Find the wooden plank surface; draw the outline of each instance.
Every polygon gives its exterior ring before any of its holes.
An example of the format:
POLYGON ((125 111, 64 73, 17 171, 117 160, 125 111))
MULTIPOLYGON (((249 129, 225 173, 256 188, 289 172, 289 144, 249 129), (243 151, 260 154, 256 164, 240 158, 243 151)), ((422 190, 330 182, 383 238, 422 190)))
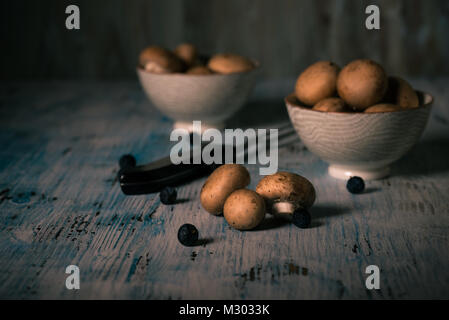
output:
POLYGON ((0 41, 3 45, 0 79, 4 81, 12 79, 111 79, 134 78, 138 54, 146 45, 155 44, 173 48, 182 41, 194 42, 204 54, 211 54, 222 51, 239 53, 259 60, 263 66, 260 74, 266 78, 294 76, 316 60, 330 59, 341 65, 361 57, 372 58, 381 63, 391 74, 410 75, 449 75, 449 65, 447 61, 449 50, 447 31, 449 27, 449 2, 445 0, 412 1, 408 0, 363 0, 359 1, 347 0, 230 0, 224 1, 212 0, 114 0, 102 1, 76 0, 81 12, 81 30, 70 31, 65 28, 66 6, 76 3, 70 0, 10 0, 0 2, 0 41), (373 31, 365 29, 366 7, 372 4, 378 5, 381 11, 381 31, 373 31))
MULTIPOLYGON (((317 203, 312 209, 313 228, 300 230, 289 224, 268 220, 257 231, 241 232, 230 229, 223 218, 211 216, 200 208, 199 194, 204 178, 177 189, 181 203, 168 206, 161 204, 158 195, 128 196, 122 194, 116 179, 118 157, 125 153, 133 153, 141 164, 166 155, 170 147, 168 140, 172 122, 153 108, 136 82, 90 83, 2 84, 0 93, 0 298, 42 298, 185 299, 295 299, 328 298, 332 299, 449 298, 449 98, 446 78, 430 80, 415 79, 414 86, 433 93, 436 99, 435 108, 423 139, 407 156, 395 164, 391 178, 367 183, 367 193, 355 196, 347 193, 344 182, 328 177, 326 164, 305 149, 299 139, 280 150, 280 169, 300 173, 313 181, 317 191, 317 203), (176 239, 177 228, 184 223, 194 223, 206 243, 202 246, 190 248, 181 246, 176 239), (365 287, 365 267, 372 264, 381 267, 381 291, 368 291, 365 287), (65 289, 65 268, 71 264, 79 265, 81 273, 81 290, 65 289)), ((269 126, 288 120, 282 98, 293 87, 294 79, 259 83, 249 104, 231 120, 229 126, 269 126), (263 110, 264 118, 254 117, 263 110)), ((260 178, 257 166, 249 166, 253 189, 260 178)))

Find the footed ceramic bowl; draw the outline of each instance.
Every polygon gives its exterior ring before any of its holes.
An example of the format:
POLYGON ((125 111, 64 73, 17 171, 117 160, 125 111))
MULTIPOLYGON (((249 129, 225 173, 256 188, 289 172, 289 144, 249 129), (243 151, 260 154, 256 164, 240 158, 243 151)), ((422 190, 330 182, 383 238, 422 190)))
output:
POLYGON ((202 120, 202 130, 209 128, 223 128, 226 120, 239 110, 247 100, 255 84, 256 74, 258 63, 252 71, 229 74, 193 75, 179 73, 169 74, 161 74, 149 73, 139 66, 137 69, 138 76, 141 84, 147 96, 151 101, 155 107, 159 109, 162 113, 175 120, 174 127, 192 130, 192 122, 195 120, 202 120))
POLYGON ((331 176, 342 179, 347 179, 351 176, 359 176, 366 180, 380 179, 390 174, 390 165, 402 157, 416 144, 423 132, 427 123, 434 98, 428 94, 419 92, 421 104, 419 108, 395 112, 375 113, 340 113, 315 111, 299 103, 294 94, 289 95, 285 100, 290 119, 301 140, 310 151, 329 163, 328 171, 331 176))

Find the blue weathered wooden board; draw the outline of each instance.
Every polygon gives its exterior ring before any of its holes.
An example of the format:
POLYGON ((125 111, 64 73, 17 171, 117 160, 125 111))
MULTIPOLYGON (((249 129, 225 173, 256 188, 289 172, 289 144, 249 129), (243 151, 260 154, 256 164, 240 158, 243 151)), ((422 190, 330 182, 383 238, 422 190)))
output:
MULTIPOLYGON (((413 82, 416 87, 433 93, 436 99, 435 108, 424 138, 406 157, 395 164, 391 178, 367 183, 367 193, 356 196, 347 193, 344 182, 328 177, 326 164, 306 150, 299 140, 280 150, 280 169, 300 173, 313 181, 317 191, 317 201, 312 211, 314 220, 312 229, 301 230, 289 224, 267 221, 259 230, 243 233, 229 228, 223 218, 211 216, 200 208, 199 194, 204 178, 179 188, 180 204, 167 206, 161 204, 158 195, 128 196, 122 194, 116 179, 118 157, 125 153, 133 153, 141 164, 167 155, 172 122, 154 109, 146 99, 138 83, 83 83, 1 84, 0 93, 0 298, 36 298, 192 299, 281 299, 326 298, 330 299, 449 298, 449 97, 446 78, 431 80, 418 79, 413 82), (201 237, 208 240, 205 245, 191 248, 181 246, 176 239, 177 228, 184 223, 192 223, 198 227, 201 237), (365 287, 365 267, 372 264, 381 267, 381 291, 368 291, 365 287), (71 264, 79 265, 81 273, 81 290, 67 290, 65 268, 71 264)), ((249 105, 230 122, 230 126, 268 126, 288 120, 282 98, 293 86, 292 78, 259 84, 249 105), (263 109, 264 119, 255 116, 263 109)), ((257 166, 248 166, 252 176, 251 188, 260 180, 257 166)))

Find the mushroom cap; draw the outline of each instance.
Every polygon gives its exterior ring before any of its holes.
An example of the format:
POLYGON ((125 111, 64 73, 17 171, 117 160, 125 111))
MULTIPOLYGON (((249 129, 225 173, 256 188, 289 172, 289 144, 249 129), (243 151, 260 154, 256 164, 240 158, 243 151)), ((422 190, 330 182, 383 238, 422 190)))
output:
POLYGON ((318 61, 310 66, 301 73, 297 79, 295 86, 295 93, 297 98, 303 103, 307 105, 313 106, 321 100, 327 98, 335 96, 337 79, 340 68, 334 63, 330 61, 318 61))
POLYGON ((247 72, 255 67, 254 63, 249 59, 245 57, 239 55, 227 53, 221 54, 216 54, 209 60, 208 64, 208 68, 217 73, 226 74, 241 72, 247 72))
POLYGON ((225 202, 227 198, 233 191, 244 188, 250 184, 250 175, 248 171, 244 166, 237 164, 226 164, 216 168, 206 181, 201 190, 200 199, 201 204, 206 211, 214 215, 218 215, 222 213, 225 202))
POLYGON ((330 97, 332 98, 327 98, 319 101, 313 108, 313 110, 324 112, 345 112, 350 111, 350 110, 342 99, 337 97, 330 97))
POLYGON ((183 61, 170 51, 164 48, 156 46, 151 46, 146 48, 140 53, 139 60, 140 65, 148 71, 158 73, 163 73, 182 72, 184 68, 184 64, 183 61))
POLYGON ((264 177, 258 184, 255 191, 264 198, 267 204, 268 211, 270 211, 274 202, 286 202, 293 203, 297 206, 308 208, 312 206, 316 197, 316 192, 311 182, 302 176, 288 172, 280 172, 264 177))
POLYGON ((388 89, 386 95, 385 93, 384 102, 394 104, 399 106, 402 108, 418 108, 420 104, 419 99, 417 94, 411 85, 405 80, 399 77, 394 77, 390 76, 388 79, 388 89))
POLYGON ((392 112, 399 111, 404 110, 404 109, 397 105, 391 104, 378 104, 368 108, 363 112, 368 113, 373 113, 392 112))
POLYGON ((337 87, 338 95, 352 108, 359 111, 363 111, 369 107, 380 102, 383 98, 386 92, 388 86, 388 82, 386 73, 382 66, 372 60, 366 59, 360 59, 351 62, 340 71, 337 81, 337 87))
POLYGON ((251 190, 245 189, 239 189, 230 194, 225 203, 223 213, 224 213, 224 217, 230 226, 239 230, 249 230, 258 226, 264 219, 266 211, 265 203, 263 197, 251 190))
POLYGON ((192 66, 195 62, 198 56, 196 47, 192 44, 188 43, 184 43, 179 45, 175 48, 174 52, 180 59, 184 61, 184 63, 188 66, 192 66))
POLYGON ((186 72, 187 74, 196 75, 208 75, 213 74, 213 72, 205 66, 200 65, 189 68, 186 72))

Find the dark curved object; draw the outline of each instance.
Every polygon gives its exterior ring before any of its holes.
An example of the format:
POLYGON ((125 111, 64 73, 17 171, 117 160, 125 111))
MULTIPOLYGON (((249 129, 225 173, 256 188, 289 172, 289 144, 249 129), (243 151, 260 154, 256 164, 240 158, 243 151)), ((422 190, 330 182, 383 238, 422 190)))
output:
POLYGON ((123 193, 130 195, 145 194, 159 192, 165 187, 170 186, 177 186, 186 182, 191 181, 204 176, 212 172, 217 167, 216 165, 196 164, 185 164, 173 165, 169 157, 167 157, 146 165, 137 166, 132 168, 126 168, 119 171, 119 182, 123 193))

